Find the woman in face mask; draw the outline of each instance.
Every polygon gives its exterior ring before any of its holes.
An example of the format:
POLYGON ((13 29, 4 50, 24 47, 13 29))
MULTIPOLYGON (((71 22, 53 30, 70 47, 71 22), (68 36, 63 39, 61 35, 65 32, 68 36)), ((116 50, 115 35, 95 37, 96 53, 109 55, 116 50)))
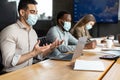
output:
POLYGON ((79 37, 88 36, 86 37, 91 38, 91 36, 88 30, 90 30, 92 28, 96 21, 94 16, 92 14, 88 14, 86 15, 78 21, 75 25, 71 30, 71 32, 75 38, 76 36, 77 40, 79 37))

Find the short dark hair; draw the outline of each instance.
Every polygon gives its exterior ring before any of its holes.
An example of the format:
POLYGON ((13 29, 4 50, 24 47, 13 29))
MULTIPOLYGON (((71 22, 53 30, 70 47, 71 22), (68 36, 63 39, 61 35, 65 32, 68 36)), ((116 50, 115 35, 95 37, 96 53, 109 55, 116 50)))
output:
POLYGON ((26 5, 31 4, 35 4, 36 6, 37 2, 34 0, 20 0, 18 7, 18 11, 19 13, 20 9, 27 9, 29 7, 26 5))
POLYGON ((64 14, 71 14, 69 12, 65 11, 60 11, 57 15, 57 22, 58 24, 58 19, 59 19, 63 18, 64 14))

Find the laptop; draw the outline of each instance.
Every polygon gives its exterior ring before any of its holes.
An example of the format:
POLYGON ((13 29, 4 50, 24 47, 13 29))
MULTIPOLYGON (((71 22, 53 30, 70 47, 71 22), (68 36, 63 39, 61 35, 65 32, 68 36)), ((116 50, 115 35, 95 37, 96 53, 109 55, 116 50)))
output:
POLYGON ((67 61, 72 60, 73 60, 81 56, 82 54, 82 52, 86 43, 87 39, 87 37, 80 37, 78 40, 78 45, 77 43, 76 48, 73 54, 72 53, 68 54, 65 53, 61 54, 58 55, 54 57, 50 57, 50 59, 57 60, 69 60, 67 61))

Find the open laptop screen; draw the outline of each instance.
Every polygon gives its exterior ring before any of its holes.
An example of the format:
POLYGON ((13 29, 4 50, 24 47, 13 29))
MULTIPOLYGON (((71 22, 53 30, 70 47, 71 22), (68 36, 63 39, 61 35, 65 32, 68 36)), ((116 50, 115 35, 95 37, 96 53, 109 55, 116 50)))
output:
POLYGON ((73 60, 81 56, 82 54, 82 52, 84 48, 87 41, 87 37, 80 37, 78 41, 78 45, 77 43, 76 48, 73 56, 72 59, 73 60))
POLYGON ((83 50, 87 40, 87 37, 80 37, 78 41, 78 45, 77 43, 76 48, 73 54, 65 54, 67 53, 56 55, 58 56, 50 57, 50 59, 59 60, 72 60, 77 58, 81 56, 83 50))

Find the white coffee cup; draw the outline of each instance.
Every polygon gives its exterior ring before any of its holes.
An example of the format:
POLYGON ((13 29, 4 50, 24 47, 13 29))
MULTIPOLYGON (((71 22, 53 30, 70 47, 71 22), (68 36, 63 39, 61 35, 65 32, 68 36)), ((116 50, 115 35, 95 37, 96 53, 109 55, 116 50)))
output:
POLYGON ((112 48, 113 44, 113 41, 111 39, 107 39, 106 42, 106 47, 108 48, 112 48))
POLYGON ((114 40, 114 35, 110 35, 109 34, 108 39, 110 39, 114 40))

